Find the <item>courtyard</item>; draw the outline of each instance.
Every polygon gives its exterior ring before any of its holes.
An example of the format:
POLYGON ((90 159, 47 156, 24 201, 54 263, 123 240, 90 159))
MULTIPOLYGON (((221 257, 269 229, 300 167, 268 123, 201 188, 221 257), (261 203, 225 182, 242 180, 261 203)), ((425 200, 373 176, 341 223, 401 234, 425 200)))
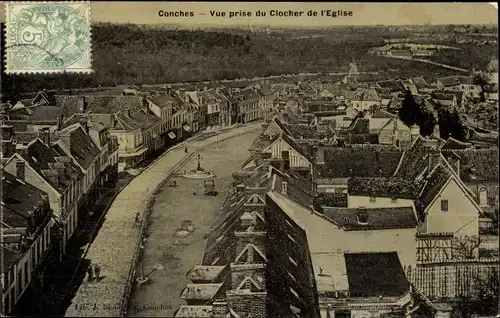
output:
POLYGON ((146 235, 143 260, 136 272, 148 274, 156 267, 161 268, 151 274, 147 283, 134 289, 130 302, 129 316, 145 316, 172 317, 179 306, 186 303, 179 296, 183 289, 190 281, 185 277, 187 272, 201 261, 205 247, 207 235, 224 201, 232 181, 232 173, 239 169, 246 158, 251 154, 247 151, 258 134, 258 130, 220 142, 199 152, 201 167, 215 172, 216 176, 210 179, 215 180, 215 188, 218 192, 218 196, 204 196, 204 180, 188 179, 182 177, 183 171, 197 168, 198 161, 196 155, 192 156, 184 165, 180 167, 155 195, 146 235), (186 224, 190 231, 178 231, 186 228, 186 224), (171 186, 175 180, 176 186, 171 186))

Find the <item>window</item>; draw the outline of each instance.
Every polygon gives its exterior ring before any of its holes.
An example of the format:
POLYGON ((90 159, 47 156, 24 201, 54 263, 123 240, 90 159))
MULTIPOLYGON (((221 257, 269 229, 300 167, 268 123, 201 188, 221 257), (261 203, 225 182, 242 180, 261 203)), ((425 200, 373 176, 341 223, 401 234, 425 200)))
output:
POLYGON ((376 198, 374 197, 370 197, 369 200, 369 202, 373 203, 376 202, 376 198))
POLYGON ((441 200, 441 211, 443 212, 447 212, 449 207, 449 205, 448 200, 441 200))

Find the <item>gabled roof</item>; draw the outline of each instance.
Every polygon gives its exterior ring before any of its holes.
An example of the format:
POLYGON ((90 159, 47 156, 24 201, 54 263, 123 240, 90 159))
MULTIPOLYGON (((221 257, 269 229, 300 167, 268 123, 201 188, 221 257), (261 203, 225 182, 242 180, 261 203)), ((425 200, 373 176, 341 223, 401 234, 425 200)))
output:
POLYGON ((291 137, 297 140, 302 139, 314 139, 318 140, 334 138, 336 133, 328 126, 316 126, 305 124, 284 124, 284 126, 291 137))
POLYGON ((18 179, 14 175, 2 170, 1 179, 1 189, 2 195, 0 199, 3 212, 2 219, 2 225, 6 225, 13 228, 20 227, 28 227, 30 213, 43 202, 46 193, 27 183, 18 179))
POLYGON ((445 100, 450 101, 456 99, 456 95, 451 93, 433 92, 431 95, 431 97, 435 100, 439 101, 441 100, 445 100))
POLYGON ((71 155, 78 163, 83 169, 88 170, 91 166, 100 153, 99 149, 92 139, 84 130, 80 124, 74 124, 67 127, 58 132, 59 136, 70 135, 70 141, 69 150, 71 155))
POLYGON ((473 145, 470 143, 460 141, 452 137, 449 137, 443 145, 441 146, 441 150, 455 150, 471 148, 473 145))
POLYGON ((421 89, 425 89, 430 88, 430 86, 425 80, 423 77, 415 77, 410 79, 414 86, 415 85, 419 90, 421 89))
POLYGON ((382 197, 408 199, 416 199, 420 191, 420 185, 414 182, 402 179, 394 178, 377 177, 367 178, 353 177, 348 179, 348 193, 352 196, 359 196, 382 197))
POLYGON ((392 92, 401 91, 405 88, 397 81, 393 80, 385 80, 377 82, 377 85, 381 87, 382 88, 386 88, 390 90, 392 92))
POLYGON ((373 208, 348 208, 324 207, 320 213, 322 214, 342 228, 347 231, 379 230, 392 229, 416 228, 418 224, 416 218, 415 213, 412 207, 395 207, 373 208), (367 222, 363 223, 358 222, 359 218, 362 214, 367 217, 367 222))
POLYGON ((279 140, 281 139, 282 140, 298 153, 298 154, 302 156, 312 164, 313 159, 312 159, 310 155, 303 150, 295 141, 286 134, 282 132, 281 133, 272 138, 269 145, 265 148, 264 149, 268 148, 273 144, 279 140))
POLYGON ((392 175, 396 169, 403 153, 395 148, 392 150, 381 150, 374 147, 368 147, 368 145, 364 145, 359 147, 344 147, 325 149, 324 154, 324 160, 325 164, 317 165, 317 176, 321 178, 334 178, 357 177, 388 177, 392 175))
POLYGON ((374 88, 358 88, 356 91, 356 95, 355 100, 368 101, 378 101, 381 99, 380 98, 374 88))
POLYGON ((212 317, 213 307, 214 306, 200 305, 181 305, 175 314, 175 317, 178 318, 183 317, 181 318, 192 317, 194 318, 199 317, 205 317, 209 318, 212 317))
POLYGON ((380 252, 376 253, 344 253, 349 289, 351 297, 359 297, 402 296, 410 291, 410 284, 407 279, 399 259, 397 252, 380 252))
POLYGON ((217 293, 223 284, 219 283, 220 284, 188 284, 181 294, 180 299, 196 300, 211 300, 217 293))
POLYGON ((149 101, 155 105, 161 108, 163 108, 171 106, 174 104, 178 104, 179 103, 178 99, 166 94, 161 94, 163 95, 158 95, 148 98, 149 101))
MULTIPOLYGON (((68 162, 64 159, 66 155, 65 153, 56 151, 56 148, 47 145, 37 138, 37 139, 32 140, 22 152, 18 153, 41 177, 57 191, 62 192, 77 178, 83 173, 70 161, 72 160, 68 158, 68 162), (64 170, 60 173, 54 170, 53 165, 56 163, 62 163, 64 166, 64 170), (57 172, 57 183, 55 183, 47 175, 51 172, 57 172)), ((14 155, 11 160, 16 160, 14 155)))
POLYGON ((416 207, 418 212, 419 212, 419 216, 423 218, 425 211, 429 205, 436 197, 442 190, 445 185, 449 182, 450 178, 452 178, 452 174, 449 169, 440 164, 431 172, 424 184, 423 189, 416 203, 416 207))
POLYGON ((395 173, 394 172, 394 177, 408 180, 409 181, 414 181, 418 176, 422 174, 424 170, 428 168, 428 148, 424 139, 420 136, 418 136, 411 146, 405 150, 397 169, 395 173))
POLYGON ((486 71, 493 73, 494 72, 499 72, 498 59, 492 59, 486 67, 486 71))

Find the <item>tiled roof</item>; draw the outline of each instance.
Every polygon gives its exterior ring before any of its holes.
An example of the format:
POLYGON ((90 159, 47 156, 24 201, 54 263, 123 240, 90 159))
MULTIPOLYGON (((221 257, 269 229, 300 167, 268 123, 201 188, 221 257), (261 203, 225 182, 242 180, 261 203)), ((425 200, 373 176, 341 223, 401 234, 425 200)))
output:
POLYGON ((433 99, 438 101, 441 100, 445 100, 450 101, 457 97, 454 95, 456 94, 446 93, 433 92, 431 96, 433 99))
POLYGON ((356 90, 356 95, 355 100, 368 101, 379 101, 380 99, 375 89, 371 88, 361 88, 356 90))
POLYGON ((451 76, 447 77, 441 78, 436 79, 445 87, 450 86, 454 86, 462 84, 467 85, 473 85, 474 83, 473 78, 468 76, 451 76))
POLYGON ((424 217, 424 211, 437 195, 445 185, 452 175, 450 171, 445 167, 443 165, 439 164, 432 172, 428 177, 423 186, 422 192, 416 202, 416 207, 420 217, 424 217))
POLYGON ((488 148, 486 149, 478 149, 456 150, 452 151, 460 157, 460 178, 466 182, 478 182, 482 181, 499 182, 499 148, 488 148))
POLYGON ((346 265, 350 296, 353 297, 363 297, 396 296, 401 296, 409 292, 410 288, 410 284, 407 279, 399 259, 397 252, 389 252, 387 253, 345 253, 344 256, 346 265))
POLYGON ((494 59, 490 61, 486 68, 486 71, 491 72, 498 72, 499 70, 499 68, 498 59, 494 59))
POLYGON ((397 171, 396 171, 394 175, 395 177, 405 179, 409 181, 413 181, 428 167, 428 163, 427 159, 428 155, 428 148, 426 147, 426 143, 424 139, 419 136, 412 145, 411 147, 405 150, 397 171))
MULTIPOLYGON (((113 114, 130 110, 136 111, 143 108, 143 98, 139 96, 105 96, 85 95, 85 101, 86 107, 85 112, 108 114, 113 114)), ((77 101, 84 96, 66 95, 57 95, 56 98, 58 106, 62 107, 62 111, 65 117, 68 117, 75 113, 77 109, 77 101)))
POLYGON ((397 116, 393 114, 383 110, 379 110, 377 111, 371 115, 371 118, 380 118, 389 119, 396 118, 397 116))
POLYGON ((271 145, 276 139, 280 138, 289 145, 296 151, 303 156, 312 163, 313 159, 312 159, 311 155, 304 151, 302 147, 301 147, 290 137, 286 134, 282 132, 274 138, 272 139, 275 139, 271 141, 271 145))
POLYGON ((454 139, 453 137, 449 137, 446 141, 441 147, 441 150, 454 150, 471 148, 473 146, 471 145, 473 144, 464 142, 454 139))
POLYGON ((115 118, 117 119, 118 123, 114 129, 121 128, 124 130, 133 130, 141 128, 148 128, 157 124, 160 118, 152 114, 148 113, 146 114, 143 109, 133 112, 129 115, 128 113, 122 113, 122 112, 115 114, 115 118))
POLYGON ((348 191, 349 195, 358 196, 385 197, 407 199, 416 199, 420 191, 420 186, 414 182, 402 179, 378 177, 368 178, 351 177, 348 182, 348 191))
POLYGON ((392 229, 417 228, 417 222, 414 211, 412 207, 395 207, 373 208, 344 208, 326 207, 322 209, 321 213, 336 224, 348 231, 377 230, 392 229))
POLYGON ((292 138, 297 139, 315 139, 320 140, 333 138, 335 135, 334 131, 327 127, 323 126, 321 127, 304 124, 284 124, 284 126, 288 132, 290 132, 292 138))
POLYGON ((166 94, 161 94, 163 95, 157 95, 149 98, 148 100, 150 101, 157 106, 161 108, 169 106, 173 104, 177 104, 178 102, 179 101, 175 98, 166 94))
POLYGON ((316 197, 314 199, 313 205, 315 209, 322 210, 317 208, 328 207, 334 207, 347 208, 348 204, 348 197, 347 193, 318 193, 316 197))
POLYGON ((365 177, 387 177, 392 175, 396 169, 402 155, 400 151, 394 150, 390 151, 369 147, 345 147, 343 148, 337 148, 325 149, 324 158, 325 164, 317 165, 318 177, 325 178, 365 177))
POLYGON ((272 177, 272 184, 271 188, 278 192, 282 192, 282 182, 287 182, 287 196, 298 203, 305 207, 309 207, 313 205, 314 194, 312 190, 312 183, 304 178, 301 178, 297 175, 284 174, 277 172, 275 172, 272 177))
POLYGON ((185 318, 190 317, 212 317, 213 307, 214 306, 190 305, 183 305, 178 309, 175 315, 175 318, 179 318, 181 317, 185 318))
POLYGON ((67 127, 57 133, 61 136, 68 134, 70 135, 70 143, 69 148, 71 155, 79 164, 83 169, 88 170, 94 161, 100 153, 99 149, 90 136, 86 134, 86 133, 80 125, 81 124, 74 124, 74 125, 67 127))
POLYGON ((31 114, 25 119, 29 123, 37 123, 41 124, 45 123, 47 124, 52 123, 56 123, 60 111, 60 107, 56 106, 50 106, 43 105, 39 106, 35 106, 30 108, 31 114))
POLYGON ((411 82, 419 89, 423 89, 430 88, 430 86, 425 80, 423 77, 414 77, 416 78, 411 78, 411 82))
POLYGON ((55 150, 58 147, 50 147, 46 145, 39 139, 36 139, 29 143, 26 150, 25 148, 20 154, 28 163, 32 168, 45 178, 45 181, 52 185, 56 189, 63 191, 81 174, 80 170, 71 162, 64 162, 64 158, 61 156, 66 156, 64 152, 61 151, 60 153, 55 150), (58 162, 63 163, 65 168, 63 172, 58 174, 57 184, 47 177, 47 173, 53 170, 53 164, 58 163, 58 162))
POLYGON ((227 266, 215 266, 199 265, 197 266, 196 266, 190 271, 186 277, 191 280, 209 280, 211 281, 215 279, 223 270, 227 266))
POLYGON ((392 92, 400 91, 404 89, 404 88, 398 81, 392 80, 383 80, 385 81, 380 81, 376 83, 382 88, 386 88, 390 90, 392 92))
POLYGON ((17 179, 14 175, 2 170, 1 187, 2 196, 1 197, 1 203, 3 211, 2 219, 2 223, 14 228, 19 227, 28 227, 30 212, 36 207, 40 205, 43 201, 44 192, 33 186, 17 179))
POLYGON ((370 132, 370 119, 368 118, 358 118, 354 120, 353 121, 353 122, 348 128, 349 133, 354 134, 369 134, 370 132))
POLYGON ((220 284, 188 284, 182 293, 180 297, 181 299, 196 300, 211 300, 217 293, 223 284, 219 283, 220 284))
MULTIPOLYGON (((2 268, 3 274, 6 274, 20 259, 23 255, 23 254, 7 247, 3 245, 0 247, 2 248, 1 252, 2 258, 2 268)), ((1 226, 3 227, 3 225, 0 225, 1 226)))

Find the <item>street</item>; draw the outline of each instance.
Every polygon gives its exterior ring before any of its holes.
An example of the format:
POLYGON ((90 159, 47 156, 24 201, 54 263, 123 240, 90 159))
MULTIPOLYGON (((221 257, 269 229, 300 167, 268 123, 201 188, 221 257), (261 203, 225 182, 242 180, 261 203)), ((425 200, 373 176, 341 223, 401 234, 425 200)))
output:
POLYGON ((201 167, 205 169, 214 170, 216 174, 215 183, 218 196, 203 196, 204 180, 198 180, 186 179, 179 175, 184 170, 195 169, 197 164, 196 156, 193 157, 170 178, 168 183, 162 186, 154 197, 154 203, 149 219, 143 261, 139 266, 138 273, 142 272, 148 273, 158 264, 162 265, 163 269, 153 273, 147 283, 136 289, 132 295, 129 312, 129 316, 151 316, 172 317, 176 309, 185 303, 179 296, 182 290, 190 281, 185 278, 186 273, 201 261, 206 242, 205 238, 209 231, 223 203, 232 180, 232 173, 240 168, 244 160, 250 155, 248 149, 258 134, 258 131, 238 136, 219 143, 219 147, 213 146, 201 151, 201 167), (183 223, 193 225, 193 232, 185 237, 176 237, 176 232, 183 223), (176 181, 177 187, 169 187, 170 181, 176 181))
MULTIPOLYGON (((170 150, 132 180, 117 196, 107 212, 101 229, 87 252, 86 259, 93 264, 99 264, 102 270, 102 280, 90 283, 86 281, 81 285, 65 315, 68 316, 120 316, 121 307, 130 273, 130 267, 135 257, 137 243, 140 235, 140 227, 135 221, 135 217, 138 212, 142 218, 146 212, 148 204, 158 186, 175 170, 178 163, 186 159, 189 155, 184 152, 183 146, 170 150)), ((247 149, 261 127, 261 122, 250 124, 223 132, 219 137, 196 138, 185 143, 190 152, 209 146, 216 148, 215 144, 218 138, 221 145, 223 139, 244 133, 248 135, 249 142, 244 152, 229 150, 227 154, 234 156, 239 152, 243 157, 248 155, 247 149)), ((232 174, 232 170, 227 170, 232 174)))

